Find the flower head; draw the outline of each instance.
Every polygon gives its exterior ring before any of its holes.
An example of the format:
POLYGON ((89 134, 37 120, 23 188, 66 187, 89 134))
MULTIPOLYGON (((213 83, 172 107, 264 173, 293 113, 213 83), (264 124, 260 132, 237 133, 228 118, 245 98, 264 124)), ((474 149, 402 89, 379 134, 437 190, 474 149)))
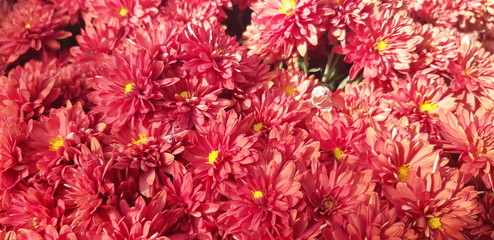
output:
POLYGON ((52 4, 45 4, 43 1, 22 1, 14 4, 12 11, 10 11, 0 28, 0 55, 5 55, 9 56, 8 62, 13 62, 20 56, 25 53, 30 49, 38 51, 43 47, 50 49, 56 50, 60 48, 60 43, 56 40, 68 38, 72 33, 59 29, 66 26, 69 20, 68 16, 65 16, 56 11, 52 4))
POLYGON ((351 26, 352 34, 348 34, 348 44, 335 47, 336 53, 345 54, 345 62, 354 63, 350 70, 350 79, 354 80, 363 68, 363 78, 376 78, 381 80, 385 80, 396 77, 398 72, 405 72, 410 69, 410 64, 414 61, 416 57, 414 52, 417 44, 422 40, 421 36, 416 36, 412 19, 407 17, 405 12, 386 9, 380 11, 376 9, 368 19, 366 24, 357 24, 351 26))
POLYGON ((116 54, 111 57, 105 67, 100 70, 98 76, 93 79, 93 88, 96 90, 88 94, 89 100, 95 104, 92 110, 93 114, 102 114, 102 121, 116 128, 121 127, 128 123, 133 125, 147 117, 153 116, 150 114, 157 110, 156 101, 161 99, 163 95, 159 89, 172 85, 178 81, 178 78, 168 78, 162 79, 161 75, 164 67, 163 62, 159 61, 151 60, 149 54, 143 50, 133 51, 127 55, 121 54, 116 54))
POLYGON ((211 180, 214 182, 226 180, 231 174, 236 177, 244 177, 247 173, 247 166, 257 161, 257 152, 252 147, 257 140, 256 136, 249 136, 246 134, 249 129, 244 126, 245 122, 238 118, 237 114, 231 110, 227 112, 221 110, 215 119, 210 121, 208 127, 204 129, 204 132, 191 132, 190 137, 191 145, 186 147, 183 156, 190 164, 191 169, 198 178, 211 180))
POLYGON ((475 227, 475 218, 479 211, 478 204, 475 198, 478 193, 474 190, 472 186, 463 187, 463 182, 457 170, 452 169, 448 171, 423 174, 411 172, 407 182, 401 182, 397 183, 396 187, 388 186, 383 187, 384 194, 388 200, 396 206, 398 216, 405 217, 410 221, 411 225, 421 238, 448 239, 466 239, 461 232, 466 229, 475 227))
POLYGON ((219 209, 225 212, 218 217, 219 230, 225 231, 225 235, 239 238, 262 239, 269 236, 287 239, 293 237, 293 231, 290 226, 290 214, 296 214, 295 208, 302 197, 300 190, 300 183, 295 179, 296 173, 296 168, 293 162, 283 162, 280 153, 275 150, 264 153, 262 163, 249 171, 249 175, 242 179, 238 178, 234 181, 226 181, 218 186, 218 190, 222 195, 228 199, 219 209))
POLYGON ((253 15, 252 16, 252 24, 244 35, 247 39, 247 45, 250 50, 250 54, 258 54, 266 58, 267 63, 288 58, 294 55, 306 56, 308 47, 317 45, 319 36, 324 33, 325 27, 323 24, 323 20, 331 11, 326 12, 315 0, 262 0, 252 4, 253 15))

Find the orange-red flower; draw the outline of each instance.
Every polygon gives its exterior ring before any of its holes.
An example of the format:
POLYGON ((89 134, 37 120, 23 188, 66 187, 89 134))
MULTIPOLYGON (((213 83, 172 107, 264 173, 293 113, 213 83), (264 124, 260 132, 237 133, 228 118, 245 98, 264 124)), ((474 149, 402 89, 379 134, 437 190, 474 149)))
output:
POLYGON ((190 137, 190 141, 191 145, 186 147, 183 156, 186 161, 190 163, 190 169, 197 178, 211 180, 214 182, 226 180, 231 176, 240 178, 248 174, 247 166, 258 160, 257 151, 252 148, 258 137, 247 135, 247 131, 251 129, 242 126, 244 122, 235 112, 231 110, 227 112, 221 110, 215 119, 211 120, 208 127, 199 132, 191 132, 190 137))
POLYGON ((396 208, 399 217, 405 218, 419 235, 420 238, 441 239, 466 239, 462 231, 476 226, 476 216, 479 212, 478 203, 475 198, 479 192, 474 190, 472 186, 463 187, 464 183, 460 172, 454 169, 448 169, 441 172, 429 173, 422 175, 420 173, 410 172, 407 182, 399 182, 395 187, 391 186, 383 186, 383 192, 386 197, 396 208))
POLYGON ((250 169, 247 176, 243 178, 238 178, 234 181, 226 181, 219 184, 218 190, 227 200, 220 206, 220 211, 225 211, 217 218, 219 230, 224 231, 225 236, 243 239, 291 239, 295 230, 291 226, 293 217, 297 216, 297 211, 296 206, 302 198, 302 194, 300 190, 301 183, 296 179, 297 173, 295 163, 282 161, 282 157, 278 151, 273 149, 265 152, 261 164, 250 169))
POLYGON ((494 109, 490 109, 480 108, 473 113, 463 108, 459 108, 456 115, 450 112, 445 111, 441 111, 439 115, 441 131, 441 135, 446 141, 443 142, 443 148, 452 152, 461 154, 459 160, 462 164, 460 168, 462 172, 472 174, 475 176, 480 175, 483 181, 488 188, 494 187, 494 127, 492 123, 494 120, 494 109))
POLYGON ((0 55, 5 55, 9 56, 8 62, 13 62, 20 56, 25 53, 30 49, 38 51, 43 47, 50 49, 56 50, 60 48, 60 44, 57 40, 66 38, 73 35, 69 32, 60 29, 66 26, 69 20, 68 16, 60 14, 51 4, 47 4, 41 1, 20 1, 15 3, 12 10, 1 24, 0 31, 0 55))

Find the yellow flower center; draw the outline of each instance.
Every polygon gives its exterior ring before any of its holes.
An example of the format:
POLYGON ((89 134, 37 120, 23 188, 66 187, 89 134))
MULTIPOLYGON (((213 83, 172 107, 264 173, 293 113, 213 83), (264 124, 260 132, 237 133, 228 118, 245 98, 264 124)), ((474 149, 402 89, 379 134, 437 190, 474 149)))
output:
POLYGON ((438 217, 435 217, 428 219, 427 222, 430 228, 433 229, 438 229, 443 230, 441 220, 442 219, 438 217))
POLYGON ((51 151, 56 151, 61 147, 64 145, 63 140, 64 140, 62 136, 58 135, 57 137, 50 139, 49 144, 50 144, 49 149, 51 151))
POLYGON ((36 229, 40 228, 39 227, 39 223, 38 225, 39 220, 38 217, 35 217, 31 218, 31 219, 28 224, 33 228, 36 229))
POLYGON ((292 15, 293 15, 293 10, 296 6, 296 4, 294 0, 284 0, 282 3, 280 11, 281 14, 285 14, 289 16, 292 15))
POLYGON ((341 148, 337 147, 333 149, 333 153, 334 157, 338 160, 340 160, 344 158, 346 154, 345 153, 341 148))
POLYGON ((124 92, 126 94, 132 91, 135 85, 134 83, 129 83, 125 85, 124 92))
POLYGON ((494 197, 494 192, 488 192, 488 194, 492 197, 494 197))
POLYGON ((437 109, 437 104, 436 104, 433 102, 429 100, 426 100, 421 106, 420 104, 420 109, 427 111, 433 111, 437 109))
POLYGON ((253 125, 253 130, 256 132, 260 132, 263 127, 264 126, 262 122, 260 122, 253 125))
POLYGON ((219 152, 220 151, 216 151, 214 150, 210 152, 208 156, 208 161, 206 163, 213 165, 217 160, 219 152))
POLYGON ((31 27, 30 23, 26 23, 25 26, 26 29, 30 29, 31 27))
POLYGON ((408 177, 408 175, 410 171, 412 168, 410 164, 404 164, 404 165, 399 167, 398 170, 398 179, 402 182, 406 182, 408 177))
POLYGON ((383 51, 387 49, 388 45, 389 44, 385 41, 381 39, 379 39, 375 44, 374 46, 376 50, 381 51, 383 51))
POLYGON ((123 7, 119 10, 118 14, 119 12, 119 15, 124 16, 126 16, 128 14, 129 10, 123 7))
POLYGON ((147 137, 143 134, 139 133, 141 134, 138 134, 139 139, 137 140, 136 141, 133 137, 132 139, 132 143, 135 145, 138 145, 146 143, 147 139, 147 137))
POLYGON ((263 197, 263 193, 260 191, 252 191, 253 197, 254 199, 258 199, 262 197, 263 197))
POLYGON ((296 88, 293 86, 290 85, 285 87, 285 92, 290 95, 293 96, 297 96, 299 93, 297 89, 298 88, 296 88))
POLYGON ((189 95, 187 91, 184 91, 180 93, 180 96, 184 98, 184 99, 188 99, 189 97, 189 95))

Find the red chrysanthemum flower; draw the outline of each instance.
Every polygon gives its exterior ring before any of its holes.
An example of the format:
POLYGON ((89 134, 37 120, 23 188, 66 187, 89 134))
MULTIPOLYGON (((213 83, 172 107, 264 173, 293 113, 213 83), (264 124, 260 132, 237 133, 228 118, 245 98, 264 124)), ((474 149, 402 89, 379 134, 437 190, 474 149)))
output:
POLYGON ((177 144, 177 138, 181 138, 186 132, 172 132, 172 123, 164 122, 154 122, 148 124, 140 123, 133 128, 124 128, 112 136, 111 145, 113 149, 112 156, 114 163, 113 167, 120 170, 137 171, 137 179, 140 193, 146 197, 151 197, 160 186, 159 182, 164 183, 165 179, 159 181, 160 175, 160 171, 171 173, 171 168, 176 156, 184 150, 179 140, 177 144))
POLYGON ((360 158, 360 154, 361 150, 358 146, 362 145, 365 137, 365 131, 369 126, 363 120, 359 119, 351 122, 345 115, 332 112, 325 112, 317 116, 312 117, 309 128, 315 140, 320 142, 322 156, 320 162, 330 168, 333 164, 354 166, 360 158))
POLYGON ((460 168, 463 173, 470 173, 475 176, 480 175, 483 181, 488 188, 494 187, 494 127, 492 123, 494 122, 494 109, 490 109, 481 108, 474 112, 469 112, 463 108, 459 108, 455 116, 452 112, 442 111, 439 113, 441 132, 441 136, 446 140, 443 144, 443 148, 455 153, 461 154, 459 160, 462 164, 460 168))
POLYGON ((98 71, 100 75, 95 77, 92 83, 95 90, 88 94, 88 99, 95 104, 95 105, 90 113, 102 115, 100 120, 116 128, 121 127, 127 124, 131 124, 131 127, 142 121, 147 117, 151 117, 153 112, 157 111, 156 102, 163 98, 162 88, 172 85, 178 81, 178 78, 161 78, 164 66, 164 62, 151 60, 149 55, 146 51, 133 49, 130 53, 125 54, 115 54, 108 60, 103 68, 98 71))
POLYGON ((92 118, 86 115, 82 108, 81 103, 67 108, 51 109, 49 116, 41 116, 39 120, 30 122, 32 129, 26 142, 28 147, 26 153, 28 160, 36 164, 38 171, 38 175, 46 179, 50 179, 56 181, 61 179, 61 173, 66 165, 70 164, 74 157, 79 154, 80 144, 89 144, 90 140, 86 138, 93 134, 92 125, 92 118))
POLYGON ((170 238, 163 236, 164 234, 176 220, 177 217, 172 214, 169 214, 165 207, 167 197, 166 192, 163 190, 154 195, 152 198, 147 201, 143 197, 138 197, 134 202, 133 206, 125 201, 120 201, 118 204, 118 212, 112 212, 109 216, 109 225, 104 228, 98 238, 104 239, 121 240, 135 240, 146 239, 167 240, 170 238))
POLYGON ((391 110, 388 103, 383 98, 385 91, 384 87, 379 87, 376 82, 372 81, 364 80, 359 83, 355 82, 347 84, 346 85, 344 90, 338 90, 332 95, 326 92, 326 96, 330 97, 332 106, 338 112, 344 113, 352 120, 364 119, 366 121, 371 121, 384 122, 388 117, 391 110))
POLYGON ((73 57, 72 61, 81 64, 88 64, 90 68, 97 69, 104 61, 107 54, 111 54, 120 44, 128 33, 128 29, 104 24, 98 20, 93 23, 89 23, 85 25, 84 29, 81 29, 81 35, 76 36, 78 44, 70 49, 71 54, 73 57))
POLYGON ((246 45, 250 48, 250 54, 257 54, 266 58, 265 62, 273 62, 277 60, 282 60, 291 57, 295 54, 302 56, 306 56, 308 47, 317 45, 319 36, 323 34, 325 30, 324 17, 332 13, 330 9, 323 8, 321 2, 314 0, 262 0, 252 4, 252 25, 247 28, 247 33, 243 34, 247 39, 246 45))
POLYGON ((215 223, 215 219, 212 214, 216 212, 219 206, 217 203, 211 202, 211 190, 197 178, 193 178, 192 172, 182 173, 179 171, 175 171, 172 179, 167 179, 166 183, 167 201, 166 206, 178 216, 178 223, 171 228, 171 232, 177 235, 184 234, 200 239, 211 239, 216 228, 215 223))
POLYGON ((235 81, 244 82, 246 77, 242 74, 241 65, 246 63, 247 54, 245 49, 239 46, 234 37, 228 36, 219 24, 204 22, 205 23, 189 24, 179 39, 182 43, 183 52, 179 57, 183 63, 183 67, 191 76, 204 77, 209 83, 217 88, 220 87, 232 90, 235 88, 235 81))
POLYGON ((458 53, 458 41, 459 35, 452 29, 434 26, 430 24, 426 24, 422 25, 418 25, 420 28, 419 34, 423 39, 423 41, 417 45, 418 61, 411 66, 415 70, 426 69, 434 72, 447 70, 450 62, 456 60, 458 53))
POLYGON ((450 86, 453 91, 464 92, 471 92, 477 95, 483 95, 488 96, 489 92, 494 90, 494 56, 483 48, 479 42, 472 42, 466 35, 462 40, 459 51, 458 58, 456 61, 452 61, 449 66, 448 71, 452 76, 450 86))
POLYGON ((54 77, 55 64, 53 61, 44 63, 35 61, 29 61, 23 67, 19 66, 9 72, 8 77, 4 76, 0 76, 0 87, 3 91, 0 91, 0 116, 4 118, 11 118, 16 121, 26 121, 34 117, 39 117, 45 110, 45 108, 49 108, 51 103, 55 101, 59 97, 60 89, 55 86, 56 80, 54 77))
POLYGON ((91 7, 89 15, 96 19, 98 19, 104 23, 114 26, 125 26, 136 27, 145 22, 149 22, 152 16, 156 15, 158 12, 158 7, 162 2, 158 0, 141 0, 137 1, 133 0, 91 0, 89 4, 91 7))
POLYGON ((387 199, 396 207, 398 215, 410 223, 421 239, 427 238, 434 239, 467 239, 462 231, 476 226, 476 216, 479 212, 478 203, 475 199, 478 193, 472 186, 463 187, 463 179, 461 179, 459 171, 450 168, 449 172, 442 173, 438 172, 431 174, 420 175, 414 171, 410 172, 407 182, 401 182, 397 183, 396 187, 388 186, 383 186, 383 192, 387 199))
POLYGON ((358 0, 326 0, 328 7, 334 11, 334 14, 330 15, 327 23, 328 23, 327 27, 330 34, 328 34, 329 42, 333 43, 335 38, 337 40, 341 43, 344 47, 346 43, 346 34, 350 31, 349 26, 353 26, 357 24, 364 24, 367 19, 372 11, 372 1, 358 0))
POLYGON ((471 230, 470 234, 474 236, 472 239, 478 240, 487 239, 494 239, 494 192, 485 192, 485 194, 480 197, 480 205, 481 211, 479 215, 479 223, 477 227, 471 230))
POLYGON ((177 123, 186 129, 193 129, 193 125, 197 128, 203 128, 208 124, 207 120, 214 119, 218 112, 231 106, 233 103, 229 99, 218 97, 224 90, 213 85, 209 85, 205 78, 190 77, 182 80, 171 86, 164 89, 163 96, 163 100, 159 105, 164 107, 164 110, 156 114, 157 119, 169 120, 177 123))
POLYGON ((245 176, 248 172, 246 166, 250 165, 258 160, 257 152, 251 148, 258 139, 254 136, 248 136, 249 126, 245 126, 245 121, 239 119, 234 111, 225 112, 221 109, 216 118, 211 120, 208 127, 200 132, 191 132, 190 137, 191 145, 187 147, 183 154, 184 159, 190 163, 190 167, 197 178, 213 180, 213 182, 225 180, 230 177, 230 174, 238 178, 245 176))
POLYGON ((229 200, 224 202, 219 209, 225 212, 219 216, 217 220, 220 231, 224 231, 224 236, 239 239, 291 239, 294 231, 290 224, 290 220, 297 215, 297 204, 302 198, 302 194, 300 191, 300 183, 296 178, 297 173, 295 163, 282 161, 282 157, 279 152, 273 149, 264 152, 263 163, 250 169, 249 175, 244 178, 238 178, 234 181, 225 181, 218 186, 218 191, 229 200))
POLYGON ((214 23, 219 23, 225 20, 227 17, 226 13, 224 12, 220 3, 214 0, 210 1, 192 0, 187 1, 175 0, 171 0, 166 2, 166 6, 165 11, 168 17, 174 20, 183 24, 194 23, 201 23, 205 22, 214 23))
POLYGON ((315 162, 319 161, 320 153, 320 142, 313 139, 307 131, 301 128, 291 126, 288 122, 278 126, 273 126, 265 137, 260 139, 258 143, 254 146, 258 149, 270 148, 277 149, 282 155, 284 161, 293 161, 297 166, 297 170, 301 172, 306 171, 315 162))
POLYGON ((264 131, 269 133, 269 129, 274 126, 278 126, 284 123, 287 123, 293 126, 297 125, 301 121, 307 116, 310 110, 310 105, 309 101, 297 100, 285 89, 272 88, 268 89, 260 90, 252 100, 252 105, 251 109, 244 111, 247 113, 252 111, 254 115, 255 121, 252 129, 256 132, 264 131))
POLYGON ((28 229, 33 230, 39 233, 43 233, 49 225, 56 226, 60 222, 59 218, 64 214, 64 203, 60 200, 56 201, 53 197, 53 188, 49 187, 43 187, 39 186, 35 188, 28 188, 24 187, 15 192, 11 193, 11 205, 6 209, 2 209, 2 213, 0 215, 0 224, 7 229, 11 230, 28 229))
POLYGON ((366 159, 364 163, 368 168, 373 169, 375 178, 385 185, 393 185, 398 182, 407 182, 410 171, 416 171, 420 168, 423 173, 431 173, 437 171, 439 167, 443 166, 448 162, 444 159, 440 158, 439 151, 434 149, 434 145, 430 144, 428 140, 428 135, 420 132, 420 128, 418 123, 414 123, 410 124, 406 118, 402 118, 398 122, 390 124, 383 129, 367 128, 366 140, 369 147, 366 159))
POLYGON ((406 12, 389 9, 384 9, 380 11, 376 8, 366 21, 366 24, 356 24, 350 27, 352 32, 348 34, 347 43, 345 46, 337 46, 334 48, 337 53, 346 55, 344 61, 349 63, 353 63, 349 75, 351 80, 355 79, 363 68, 363 78, 376 78, 382 80, 387 80, 391 78, 396 78, 399 72, 405 72, 410 69, 410 65, 416 58, 416 53, 414 53, 416 46, 423 38, 415 34, 413 20, 407 17, 406 12))
MULTIPOLYGON (((27 136, 27 126, 24 122, 18 123, 0 118, 0 190, 4 191, 13 187, 22 179, 29 175, 29 171, 27 163, 23 159, 22 148, 20 146, 27 136)), ((1 207, 4 204, 0 204, 1 207)))
POLYGON ((399 221, 395 208, 391 207, 387 201, 379 200, 377 194, 372 194, 368 203, 364 202, 360 204, 356 207, 355 213, 350 214, 348 218, 348 222, 344 228, 349 236, 344 239, 378 239, 401 240, 410 240, 418 238, 417 234, 403 222, 399 221))
POLYGON ((44 46, 50 49, 56 50, 60 48, 60 44, 57 40, 69 37, 71 33, 59 29, 68 25, 69 17, 61 14, 50 4, 46 4, 41 1, 21 1, 14 4, 13 8, 2 23, 0 29, 0 55, 5 55, 9 56, 8 62, 13 62, 21 55, 25 53, 31 48, 38 51, 44 46))
POLYGON ((78 232, 84 232, 101 222, 102 216, 105 216, 114 207, 106 204, 110 202, 115 201, 114 196, 114 185, 104 178, 108 167, 103 159, 103 152, 98 140, 92 137, 90 149, 84 145, 81 148, 81 154, 74 158, 76 165, 65 167, 63 171, 59 189, 57 191, 57 198, 64 201, 66 208, 66 214, 63 222, 68 225, 74 230, 78 232))
POLYGON ((412 79, 408 80, 401 79, 392 83, 393 90, 382 98, 387 100, 389 105, 392 110, 390 114, 398 119, 405 116, 411 122, 420 122, 421 126, 421 131, 429 134, 431 139, 439 139, 439 127, 437 123, 439 119, 438 112, 442 110, 451 112, 455 111, 457 103, 457 99, 453 97, 453 94, 445 83, 443 79, 437 75, 424 73, 415 73, 412 79))
POLYGON ((310 92, 314 87, 317 82, 314 75, 309 76, 311 77, 306 77, 304 72, 296 70, 280 70, 282 71, 276 72, 277 76, 273 80, 273 88, 279 89, 285 91, 286 94, 292 96, 294 100, 298 101, 302 100, 306 100, 310 99, 310 92))
POLYGON ((346 217, 350 214, 355 212, 356 208, 360 203, 368 200, 374 189, 375 183, 371 182, 372 174, 371 170, 360 171, 362 172, 352 170, 346 167, 339 167, 336 163, 329 172, 324 165, 316 164, 312 164, 312 168, 310 172, 305 173, 303 177, 300 181, 302 185, 302 190, 307 207, 306 211, 308 215, 310 223, 318 226, 320 232, 326 227, 339 226, 344 224, 346 217))
POLYGON ((408 4, 408 11, 416 18, 418 22, 424 22, 433 24, 439 26, 450 28, 454 26, 458 23, 458 16, 462 10, 463 11, 465 6, 463 0, 411 0, 408 4))

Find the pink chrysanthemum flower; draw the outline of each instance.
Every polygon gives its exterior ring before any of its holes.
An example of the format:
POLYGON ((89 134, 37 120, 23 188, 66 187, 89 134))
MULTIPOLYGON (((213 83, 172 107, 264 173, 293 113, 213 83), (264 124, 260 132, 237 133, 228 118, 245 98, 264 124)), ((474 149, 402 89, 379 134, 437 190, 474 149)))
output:
POLYGON ((212 214, 218 210, 219 204, 211 202, 211 190, 197 178, 193 178, 193 174, 191 172, 183 173, 175 171, 172 179, 167 179, 165 188, 167 193, 167 201, 166 205, 172 212, 176 212, 177 220, 177 224, 172 227, 171 231, 178 235, 185 234, 201 239, 211 239, 213 231, 215 230, 215 220, 212 214))
POLYGON ((290 221, 297 213, 297 204, 302 198, 302 194, 300 190, 301 183, 295 178, 297 174, 295 165, 292 161, 284 163, 279 152, 274 149, 263 153, 263 163, 250 170, 249 175, 241 179, 238 178, 234 181, 225 181, 219 185, 218 190, 227 200, 221 205, 220 210, 225 211, 217 218, 219 230, 224 232, 224 236, 236 239, 291 239, 294 231, 290 225, 290 221))
POLYGON ((269 129, 274 126, 278 126, 284 123, 287 123, 293 126, 297 125, 301 121, 307 116, 310 110, 310 106, 309 101, 297 100, 285 89, 272 88, 259 91, 257 95, 253 100, 251 109, 246 111, 247 112, 253 111, 255 118, 254 124, 251 129, 255 132, 265 131, 269 133, 269 129))
POLYGON ((51 109, 49 116, 41 116, 39 120, 30 122, 32 129, 26 142, 28 147, 26 152, 27 158, 35 163, 38 170, 38 175, 45 179, 60 180, 62 171, 66 165, 73 160, 73 157, 79 154, 78 148, 88 140, 84 138, 92 133, 92 118, 86 115, 82 108, 81 103, 67 108, 51 109))
POLYGON ((463 180, 461 179, 459 171, 451 169, 447 172, 443 173, 438 172, 421 175, 411 171, 407 182, 401 182, 397 183, 396 187, 388 186, 383 186, 383 192, 387 199, 396 207, 398 215, 410 223, 413 229, 419 234, 419 238, 442 239, 467 239, 462 232, 466 229, 475 227, 476 223, 476 216, 479 212, 478 203, 475 199, 478 193, 472 186, 463 187, 463 180))
POLYGON ((353 63, 349 75, 351 80, 355 79, 363 68, 363 78, 376 78, 382 80, 387 80, 391 78, 396 78, 399 72, 405 72, 410 69, 410 65, 416 58, 416 53, 414 53, 416 46, 422 39, 420 36, 416 35, 412 19, 407 17, 406 12, 389 9, 384 9, 380 11, 376 8, 367 20, 365 24, 356 24, 350 27, 352 32, 348 34, 347 43, 345 46, 335 46, 335 52, 346 55, 344 61, 349 63, 353 63))
POLYGON ((481 211, 479 215, 479 225, 475 228, 471 230, 470 235, 476 236, 471 239, 479 240, 486 239, 494 239, 494 192, 485 192, 485 194, 480 197, 480 205, 481 211))
POLYGON ((462 0, 411 0, 408 4, 408 9, 414 17, 419 22, 424 22, 433 24, 439 26, 450 28, 454 26, 458 23, 458 17, 459 13, 463 10, 465 6, 462 0))
POLYGON ((452 29, 434 26, 430 24, 425 24, 423 25, 417 25, 421 27, 419 33, 422 38, 423 36, 423 41, 417 45, 417 52, 419 56, 417 62, 413 64, 412 69, 418 70, 423 68, 433 71, 446 71, 450 62, 456 60, 458 53, 458 41, 459 35, 452 29))
POLYGON ((301 128, 294 127, 287 123, 277 126, 273 126, 270 130, 269 134, 259 141, 255 146, 257 149, 270 148, 277 149, 282 155, 284 161, 292 161, 297 165, 297 169, 302 172, 310 168, 312 163, 319 161, 320 153, 320 142, 313 139, 307 131, 301 128))
POLYGON ((98 238, 104 239, 121 240, 136 240, 145 239, 168 240, 168 237, 163 236, 177 217, 172 214, 168 214, 165 208, 167 197, 166 192, 163 190, 154 195, 152 198, 147 201, 143 197, 138 197, 132 206, 125 201, 121 201, 117 204, 119 212, 111 212, 109 215, 109 226, 105 226, 101 234, 98 238))
POLYGON ((418 238, 417 234, 403 222, 400 222, 395 208, 391 207, 387 201, 379 200, 377 194, 373 194, 368 202, 363 202, 356 207, 355 213, 350 214, 345 229, 349 236, 344 239, 378 239, 401 240, 410 240, 418 238))
POLYGON ((190 137, 191 145, 187 147, 183 154, 184 159, 190 163, 190 167, 196 177, 203 179, 212 179, 213 182, 225 180, 230 177, 230 174, 238 178, 245 176, 248 172, 246 166, 250 165, 258 160, 257 152, 251 148, 258 138, 254 136, 247 136, 247 130, 250 130, 245 125, 244 121, 238 118, 236 113, 231 110, 227 112, 221 110, 218 114, 216 118, 211 120, 208 127, 200 132, 191 132, 190 137))
POLYGON ((31 48, 38 51, 43 47, 50 49, 56 50, 60 48, 60 44, 57 40, 69 37, 71 33, 59 29, 67 25, 69 18, 57 12, 51 4, 46 4, 41 1, 21 1, 14 4, 13 8, 2 23, 0 29, 0 55, 5 55, 9 56, 8 62, 13 62, 20 56, 25 53, 31 48))
POLYGON ((246 81, 241 69, 241 65, 245 64, 247 56, 245 48, 239 46, 234 37, 228 36, 219 24, 205 22, 201 24, 189 24, 179 39, 182 43, 183 52, 179 57, 183 63, 183 67, 191 76, 204 77, 212 86, 233 90, 235 86, 235 81, 246 81))
POLYGON ((158 7, 162 1, 156 0, 141 0, 137 1, 133 0, 91 0, 89 4, 91 7, 90 15, 106 24, 113 25, 136 27, 142 24, 142 23, 151 21, 151 17, 158 13, 158 7))
POLYGON ((491 122, 494 122, 494 109, 479 108, 476 112, 469 112, 463 108, 459 108, 455 116, 452 112, 441 111, 439 115, 441 130, 441 135, 445 140, 443 144, 443 148, 455 153, 461 154, 459 160, 462 164, 460 168, 463 173, 470 173, 475 176, 480 175, 485 185, 489 188, 494 187, 494 127, 491 122))
POLYGON ((390 114, 397 118, 407 117, 410 122, 420 122, 421 126, 421 131, 429 134, 432 140, 439 138, 439 127, 437 123, 439 118, 438 113, 442 110, 452 112, 456 109, 457 99, 453 97, 453 94, 445 83, 443 79, 437 75, 424 73, 415 73, 412 79, 408 80, 401 79, 392 83, 393 89, 391 92, 384 96, 392 110, 390 114))
POLYGON ((120 131, 115 133, 111 140, 113 149, 112 158, 114 162, 113 168, 122 170, 137 171, 137 178, 140 193, 146 197, 151 197, 159 186, 159 182, 164 183, 165 179, 159 180, 160 176, 160 171, 171 173, 171 167, 175 160, 175 155, 182 153, 183 149, 179 141, 177 144, 177 138, 181 138, 186 132, 172 132, 172 124, 167 122, 155 122, 147 124, 141 123, 133 128, 124 128, 120 131))
POLYGON ((354 121, 359 119, 363 119, 367 121, 373 121, 382 122, 387 119, 391 110, 388 103, 383 98, 385 91, 382 87, 380 87, 373 81, 363 80, 361 83, 353 82, 346 85, 344 90, 338 90, 331 96, 332 104, 336 111, 346 114, 350 119, 354 121))
POLYGON ((2 213, 0 215, 0 224, 10 230, 28 229, 33 230, 39 233, 43 233, 46 230, 47 226, 57 226, 59 223, 59 219, 64 212, 64 203, 60 200, 56 201, 53 197, 53 188, 49 187, 44 187, 28 188, 24 187, 16 192, 11 193, 11 205, 6 209, 2 209, 2 213))
POLYGON ((319 226, 320 231, 325 227, 340 226, 344 224, 346 217, 350 214, 355 212, 356 208, 360 203, 368 200, 374 189, 375 183, 371 182, 372 174, 372 170, 367 170, 360 172, 356 172, 346 167, 339 167, 335 164, 333 169, 328 171, 324 165, 313 164, 310 172, 305 173, 303 177, 300 181, 302 185, 302 190, 307 207, 306 211, 308 215, 310 223, 319 226))
POLYGON ((448 70, 453 77, 451 81, 450 86, 453 91, 462 92, 464 91, 473 93, 477 95, 485 95, 494 89, 494 56, 483 48, 479 42, 472 42, 466 35, 462 40, 459 51, 458 58, 456 61, 450 63, 448 70))
POLYGON ((348 166, 356 164, 360 158, 360 150, 358 146, 362 144, 365 137, 365 130, 370 126, 360 119, 351 122, 345 115, 332 112, 325 112, 317 116, 313 116, 310 123, 310 130, 315 140, 320 141, 321 151, 321 163, 329 167, 335 164, 348 166))
POLYGON ((328 7, 334 11, 334 14, 330 15, 328 21, 328 30, 330 34, 328 34, 329 42, 333 43, 334 39, 339 41, 344 47, 346 43, 346 36, 348 31, 350 31, 349 26, 353 26, 356 24, 365 24, 366 19, 367 19, 372 11, 372 1, 358 0, 326 0, 328 7))
POLYGON ((219 2, 214 0, 210 1, 192 0, 187 1, 175 0, 171 0, 166 2, 166 6, 165 11, 167 14, 167 16, 174 20, 183 24, 203 22, 215 23, 219 23, 225 20, 227 16, 219 2))
POLYGON ((103 62, 107 54, 111 54, 120 44, 128 33, 128 29, 115 27, 116 26, 106 25, 99 21, 95 21, 94 23, 89 23, 85 25, 84 29, 81 29, 81 35, 76 36, 78 44, 70 49, 71 54, 73 57, 72 61, 81 64, 89 64, 90 67, 97 69, 103 62))
POLYGON ((9 72, 8 77, 4 76, 0 76, 0 87, 3 91, 0 91, 0 116, 6 118, 11 118, 17 121, 26 121, 34 117, 39 117, 45 110, 53 102, 59 97, 60 89, 55 86, 56 79, 54 77, 55 64, 53 61, 45 63, 34 61, 29 61, 23 67, 19 66, 9 72))
POLYGON ((214 119, 218 112, 225 109, 233 104, 229 99, 219 97, 223 89, 208 84, 205 78, 190 77, 182 80, 171 86, 164 89, 163 96, 163 100, 159 105, 164 107, 164 111, 156 114, 156 118, 170 120, 184 126, 182 127, 190 130, 194 126, 197 128, 202 128, 206 126, 209 119, 214 119))
POLYGON ((304 72, 296 70, 282 70, 276 74, 278 74, 274 80, 273 78, 273 88, 280 89, 284 91, 288 95, 292 96, 294 100, 298 101, 303 100, 308 100, 310 97, 310 92, 314 87, 317 82, 314 75, 309 76, 311 77, 306 77, 304 72))
POLYGON ((64 223, 70 226, 74 230, 78 232, 82 232, 86 231, 96 224, 100 223, 102 216, 106 215, 113 206, 105 205, 114 200, 114 185, 104 178, 108 167, 102 163, 103 159, 103 152, 101 146, 94 137, 91 142, 91 148, 87 148, 84 144, 81 148, 81 154, 75 157, 76 165, 65 167, 62 173, 62 180, 57 191, 58 198, 64 201, 67 213, 64 219, 64 223))
POLYGON ((437 171, 439 167, 446 165, 445 159, 440 158, 439 151, 434 149, 434 145, 430 144, 428 140, 428 135, 420 132, 420 128, 418 123, 414 123, 410 124, 406 118, 402 118, 396 123, 391 124, 386 128, 381 130, 372 128, 367 128, 366 140, 369 147, 366 159, 364 164, 369 168, 374 170, 374 177, 385 185, 393 185, 398 182, 407 182, 410 171, 416 171, 420 168, 423 173, 429 173, 437 171))
POLYGON ((265 62, 272 62, 285 59, 294 55, 306 56, 308 47, 317 45, 319 36, 323 34, 325 30, 324 21, 325 16, 332 14, 331 10, 323 8, 321 2, 314 0, 262 0, 252 4, 252 25, 247 28, 247 33, 244 35, 247 39, 246 45, 250 48, 250 54, 258 54, 263 57, 266 57, 265 62))
POLYGON ((29 175, 29 171, 27 163, 23 159, 22 148, 20 146, 27 136, 27 126, 24 122, 18 123, 0 118, 0 190, 4 191, 13 187, 22 179, 29 175))
POLYGON ((94 78, 92 83, 95 90, 88 94, 88 99, 95 104, 91 113, 101 115, 101 120, 115 128, 121 127, 127 124, 134 126, 157 110, 156 101, 162 99, 163 95, 161 89, 174 84, 180 79, 176 78, 161 78, 164 66, 164 62, 151 60, 149 54, 143 50, 135 50, 127 54, 114 54, 106 63, 104 67, 98 71, 99 75, 94 78))

